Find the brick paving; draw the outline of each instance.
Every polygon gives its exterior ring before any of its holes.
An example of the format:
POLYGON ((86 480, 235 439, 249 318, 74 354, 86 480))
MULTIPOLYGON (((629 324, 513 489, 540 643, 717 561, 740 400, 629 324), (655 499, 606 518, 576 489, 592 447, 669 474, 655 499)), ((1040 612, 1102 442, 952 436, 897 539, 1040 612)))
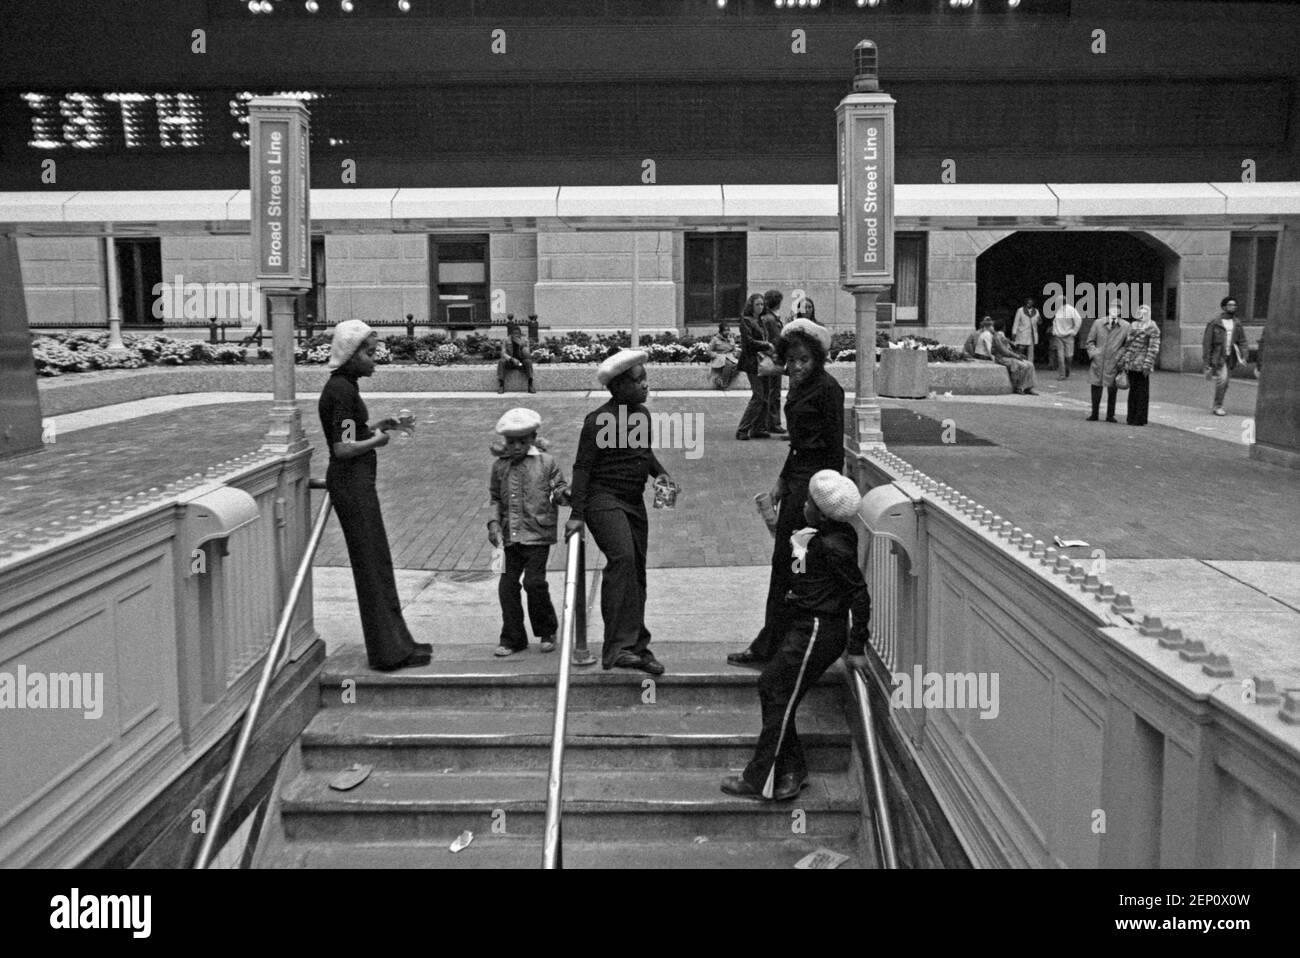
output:
MULTIPOLYGON (((1116 557, 1300 560, 1300 473, 1249 460, 1246 447, 1155 424, 1141 429, 1083 421, 1078 409, 1020 405, 1009 397, 997 403, 884 400, 886 408, 909 409, 933 419, 952 418, 959 430, 996 444, 977 447, 959 432, 956 445, 904 445, 895 435, 893 448, 921 469, 952 484, 1046 540, 1054 533, 1085 539, 1116 557)), ((486 570, 491 549, 484 532, 492 426, 504 409, 525 402, 540 411, 551 447, 566 473, 570 473, 580 421, 601 399, 562 397, 387 398, 372 393, 368 401, 374 418, 408 407, 420 421, 416 438, 395 440, 380 453, 379 488, 397 567, 420 570, 486 570)), ((166 483, 256 448, 265 429, 269 401, 255 401, 183 408, 64 434, 40 453, 0 463, 0 533, 47 523, 113 498, 166 483)), ((764 565, 770 556, 770 538, 754 510, 752 496, 771 487, 784 455, 785 443, 771 440, 736 442, 732 436, 746 397, 713 395, 652 400, 651 409, 703 416, 703 455, 688 460, 683 450, 666 450, 661 457, 685 490, 674 512, 651 510, 651 568, 764 565)), ((323 540, 318 565, 345 565, 347 557, 336 525, 323 540)), ((1170 375, 1152 390, 1159 396, 1204 391, 1202 379, 1170 375)), ((310 441, 321 442, 314 400, 301 401, 310 441)), ((1254 385, 1234 381, 1229 400, 1253 401, 1254 385)), ((550 566, 562 568, 561 550, 556 548, 550 566)), ((313 472, 322 476, 325 463, 318 457, 313 472)))

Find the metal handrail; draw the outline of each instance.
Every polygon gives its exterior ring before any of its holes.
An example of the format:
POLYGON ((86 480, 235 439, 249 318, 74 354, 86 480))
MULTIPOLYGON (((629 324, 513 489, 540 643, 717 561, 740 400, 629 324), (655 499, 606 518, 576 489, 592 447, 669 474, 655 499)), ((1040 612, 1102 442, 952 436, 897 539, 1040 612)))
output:
POLYGON ((555 713, 547 787, 547 799, 543 845, 543 869, 559 869, 563 867, 562 848, 562 779, 570 672, 570 665, 583 666, 594 664, 595 659, 587 648, 586 617, 585 532, 575 532, 568 537, 564 601, 561 627, 555 713))
POLYGON ((878 838, 878 846, 882 851, 885 869, 895 869, 899 867, 893 836, 888 805, 886 800, 882 770, 870 707, 869 686, 860 669, 849 665, 849 681, 857 706, 856 715, 863 734, 866 751, 864 766, 864 778, 870 778, 862 784, 873 794, 872 815, 878 838))
MULTIPOLYGON (((205 869, 212 854, 221 823, 226 814, 234 784, 243 761, 264 700, 278 667, 282 649, 286 644, 294 612, 331 511, 331 500, 326 492, 280 616, 274 637, 268 649, 261 677, 245 714, 244 722, 214 808, 207 825, 205 836, 194 865, 194 869, 205 869)), ((318 480, 311 480, 309 484, 311 489, 325 489, 325 484, 318 480)))

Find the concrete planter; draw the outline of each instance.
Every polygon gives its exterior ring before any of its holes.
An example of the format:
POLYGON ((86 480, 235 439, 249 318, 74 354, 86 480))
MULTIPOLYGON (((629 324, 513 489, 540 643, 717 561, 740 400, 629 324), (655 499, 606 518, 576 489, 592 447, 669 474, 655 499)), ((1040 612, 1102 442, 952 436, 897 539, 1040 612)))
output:
MULTIPOLYGON (((272 366, 224 366, 208 365, 99 371, 38 380, 42 416, 52 416, 157 396, 201 392, 250 392, 270 394, 272 390, 272 366)), ((497 386, 495 365, 455 366, 384 365, 365 385, 366 392, 478 392, 494 394, 497 386)), ((1011 392, 1005 368, 992 363, 931 363, 928 367, 929 387, 938 393, 993 395, 1011 392)), ((540 392, 575 391, 603 391, 596 381, 594 364, 553 364, 535 367, 535 384, 540 392)), ((713 390, 708 379, 708 367, 702 364, 651 364, 647 370, 654 390, 713 390)), ((302 399, 315 399, 329 375, 323 365, 296 367, 297 392, 302 399)), ((855 388, 855 368, 852 363, 832 364, 826 368, 848 392, 855 388)), ((717 397, 748 395, 747 380, 739 376, 731 390, 717 397)))
POLYGON ((877 390, 880 396, 903 398, 924 398, 930 394, 930 374, 927 354, 922 349, 882 349, 877 390))

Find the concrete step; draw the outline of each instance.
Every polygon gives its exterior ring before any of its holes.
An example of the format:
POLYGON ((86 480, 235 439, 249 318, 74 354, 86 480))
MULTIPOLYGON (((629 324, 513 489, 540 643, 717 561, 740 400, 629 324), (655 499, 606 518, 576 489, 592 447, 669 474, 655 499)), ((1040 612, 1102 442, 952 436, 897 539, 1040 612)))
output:
MULTIPOLYGON (((309 769, 335 773, 356 761, 386 771, 540 769, 548 768, 554 716, 552 709, 334 708, 318 711, 302 737, 304 765, 309 769)), ((751 758, 760 726, 760 710, 756 698, 748 708, 695 709, 657 705, 570 713, 566 730, 565 769, 601 768, 634 770, 679 768, 722 769, 742 766, 751 758)), ((813 702, 800 706, 797 725, 811 771, 844 771, 848 766, 851 737, 843 714, 835 705, 813 702)))
MULTIPOLYGON (((852 838, 857 832, 860 814, 856 791, 847 773, 813 773, 804 791, 795 800, 779 803, 758 802, 725 795, 718 789, 725 770, 678 769, 647 771, 574 770, 565 772, 563 834, 570 841, 660 841, 696 838, 743 840, 852 838)), ((305 771, 285 787, 280 808, 285 835, 290 842, 448 842, 465 829, 479 835, 540 836, 544 826, 546 779, 545 771, 444 773, 375 771, 364 783, 345 793, 328 788, 329 772, 305 771)))
MULTIPOLYGON (((566 840, 563 845, 563 867, 570 869, 766 869, 787 868, 821 847, 850 856, 840 869, 864 868, 855 839, 838 837, 820 841, 794 837, 761 841, 721 840, 698 841, 693 837, 655 842, 583 842, 566 840)), ((280 848, 263 866, 269 868, 371 869, 463 869, 538 868, 542 860, 542 840, 477 834, 471 844, 460 852, 451 854, 446 843, 423 842, 401 843, 347 843, 291 842, 280 848)))
MULTIPOLYGON (((368 669, 361 646, 346 646, 330 656, 321 676, 321 704, 324 708, 349 707, 378 708, 405 707, 484 708, 538 710, 554 708, 559 655, 530 651, 502 659, 493 658, 490 646, 435 646, 434 659, 428 666, 386 674, 368 669)), ((758 670, 728 665, 724 657, 734 646, 699 642, 656 642, 653 649, 668 671, 657 678, 638 671, 604 669, 598 664, 572 670, 569 701, 571 711, 641 706, 652 696, 656 706, 682 708, 745 707, 757 701, 758 670)), ((841 665, 837 662, 807 694, 808 705, 832 705, 843 702, 845 692, 841 665)))

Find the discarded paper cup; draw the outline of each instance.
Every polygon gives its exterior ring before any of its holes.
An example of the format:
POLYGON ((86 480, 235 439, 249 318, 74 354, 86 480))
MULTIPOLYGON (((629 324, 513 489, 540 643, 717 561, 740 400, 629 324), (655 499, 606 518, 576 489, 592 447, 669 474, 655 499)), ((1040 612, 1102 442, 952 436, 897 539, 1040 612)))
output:
POLYGON ((653 506, 657 509, 675 509, 675 504, 680 487, 673 482, 660 480, 656 480, 654 487, 654 497, 653 506))

